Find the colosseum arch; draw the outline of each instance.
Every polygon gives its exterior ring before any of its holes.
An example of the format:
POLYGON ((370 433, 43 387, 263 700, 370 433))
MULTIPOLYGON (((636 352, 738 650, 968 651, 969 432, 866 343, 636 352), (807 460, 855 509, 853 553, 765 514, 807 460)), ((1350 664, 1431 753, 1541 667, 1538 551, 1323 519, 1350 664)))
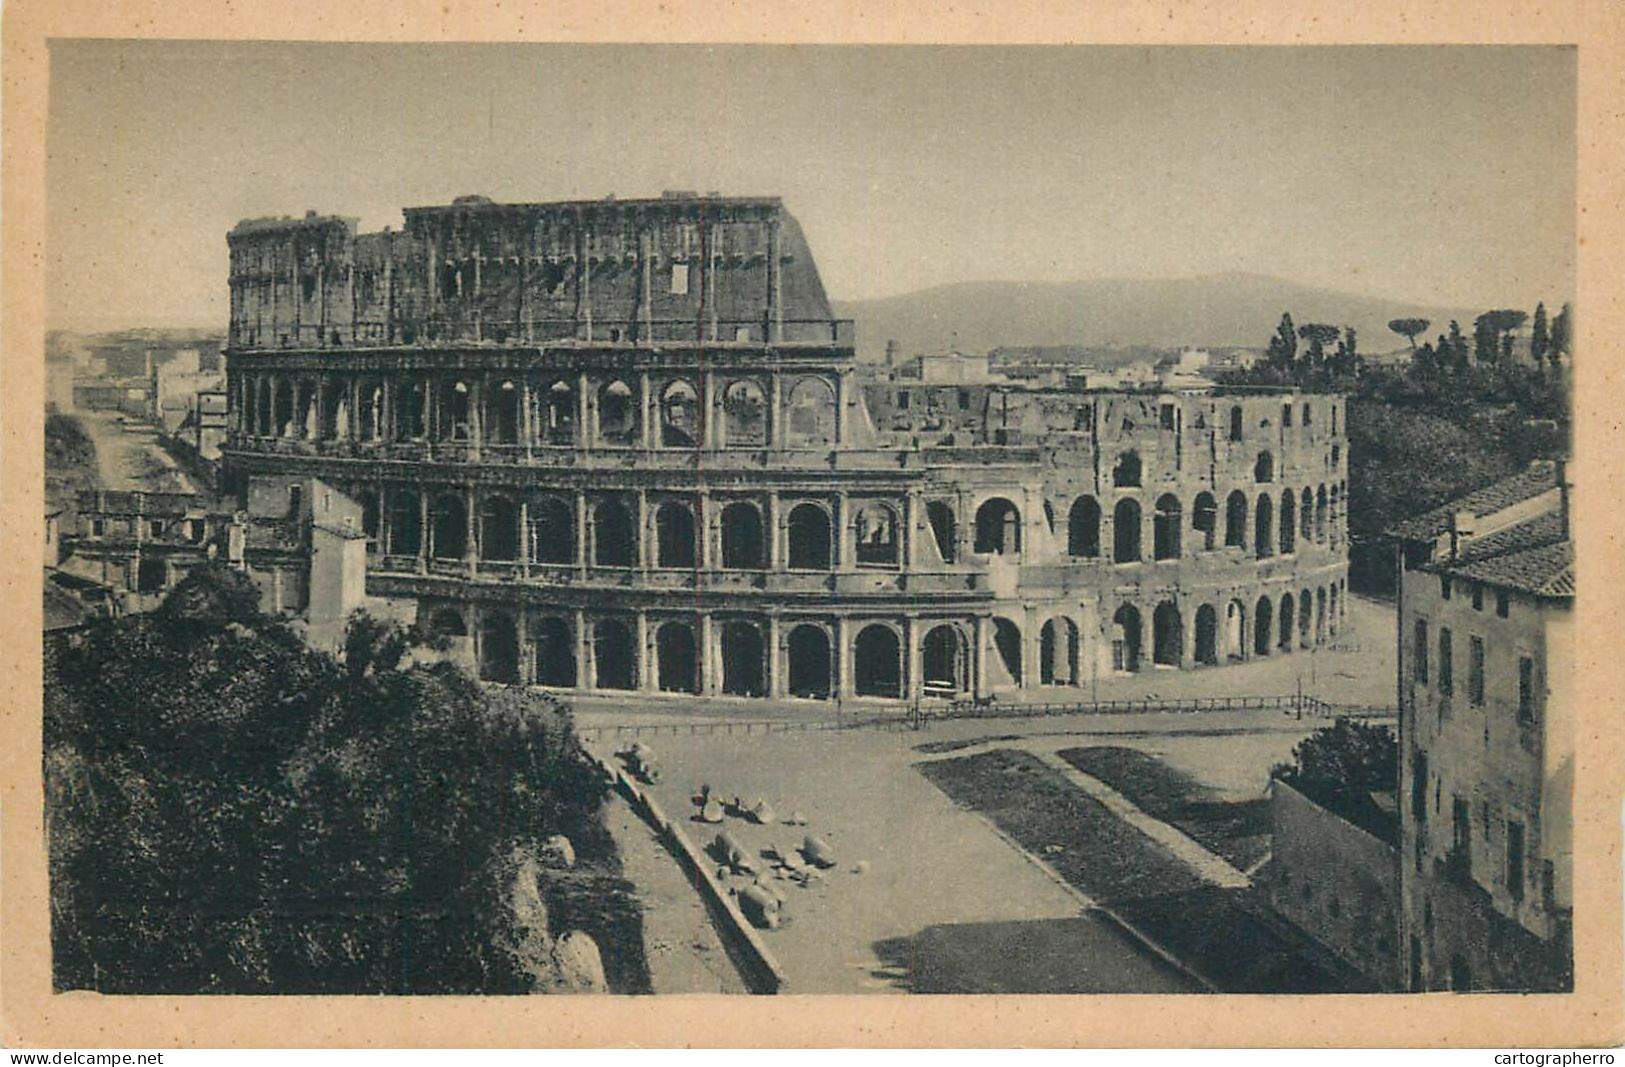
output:
POLYGON ((1218 528, 1218 521, 1216 500, 1212 493, 1204 491, 1197 495, 1194 502, 1192 520, 1192 528, 1198 539, 1198 550, 1210 551, 1215 548, 1218 528))
POLYGON ((1154 559, 1159 560, 1179 559, 1182 554, 1183 509, 1181 501, 1176 495, 1170 493, 1161 495, 1156 501, 1153 519, 1153 543, 1154 559))
POLYGON ((793 570, 828 570, 831 566, 832 527, 829 516, 824 507, 812 502, 804 502, 794 506, 789 512, 786 523, 788 567, 793 570))
POLYGON ((1113 520, 1114 549, 1113 560, 1117 563, 1136 562, 1141 559, 1141 510, 1138 502, 1132 498, 1126 497, 1116 503, 1113 520))
POLYGON ((1100 538, 1101 508, 1093 496, 1085 495, 1077 497, 1070 509, 1068 523, 1068 554, 1075 558, 1097 558, 1100 554, 1100 538))
POLYGON ((1266 595, 1260 597, 1255 606, 1254 617, 1254 655, 1265 656, 1269 655, 1272 647, 1273 615, 1273 601, 1266 595))
POLYGON ((422 528, 421 501, 417 491, 406 489, 391 489, 388 493, 388 527, 385 550, 387 555, 416 556, 422 548, 422 528))
POLYGON ((1281 596, 1278 618, 1278 647, 1284 652, 1292 651, 1295 640, 1295 625, 1296 599, 1293 593, 1289 591, 1281 596))
POLYGON ((515 617, 507 611, 486 609, 480 613, 479 672, 480 680, 510 684, 520 683, 519 635, 515 617))
POLYGON ((1305 487, 1301 493, 1299 505, 1299 538, 1304 543, 1312 542, 1313 535, 1314 497, 1311 488, 1305 487))
POLYGON ((631 567, 635 563, 636 547, 634 523, 627 505, 616 497, 609 497, 599 502, 594 510, 592 532, 593 564, 599 566, 631 567))
POLYGON ((759 447, 767 443, 768 431, 765 397, 761 386, 753 380, 745 379, 732 382, 724 388, 722 401, 723 405, 725 444, 730 447, 759 447))
POLYGON ((1255 507, 1254 538, 1256 559, 1267 559, 1274 554, 1273 544, 1274 538, 1273 499, 1266 493, 1259 493, 1255 507))
POLYGON ((444 560, 463 559, 467 553, 467 514, 463 498, 453 493, 441 493, 434 497, 430 506, 430 553, 433 558, 444 560))
POLYGON ((1239 600, 1233 599, 1226 605, 1224 644, 1226 659, 1233 661, 1241 661, 1246 659, 1248 642, 1247 622, 1245 605, 1239 600))
POLYGON ((549 384, 544 394, 544 402, 538 414, 543 423, 539 437, 546 445, 569 445, 575 442, 576 428, 576 397, 574 388, 568 381, 556 380, 549 384))
POLYGON ((500 445, 518 445, 521 415, 520 384, 512 380, 503 380, 492 385, 486 398, 486 409, 484 419, 484 438, 488 443, 500 445))
POLYGON ((1324 586, 1316 589, 1316 608, 1314 634, 1314 643, 1317 645, 1324 644, 1326 637, 1327 591, 1324 586))
POLYGON ((446 379, 440 383, 436 396, 436 439, 443 441, 467 441, 473 438, 473 422, 469 383, 460 379, 446 379))
POLYGON ((468 627, 461 609, 450 606, 444 606, 433 611, 428 618, 428 631, 436 637, 468 637, 468 627))
POLYGON ((1078 628, 1072 620, 1063 615, 1045 621, 1040 631, 1039 682, 1044 685, 1074 686, 1078 684, 1079 640, 1078 628))
POLYGON ((692 383, 685 379, 676 379, 667 384, 660 395, 660 446, 671 448, 696 448, 701 440, 700 404, 697 391, 692 383))
POLYGON ((1194 659, 1197 664, 1212 666, 1219 664, 1219 641, 1217 612, 1212 605, 1204 604, 1198 607, 1195 618, 1194 647, 1194 659))
POLYGON ((531 562, 548 564, 567 564, 575 562, 575 549, 576 533, 573 506, 560 498, 548 496, 534 499, 529 503, 528 514, 531 562))
POLYGON ((577 684, 576 650, 571 629, 568 623, 558 617, 548 616, 533 620, 531 634, 534 651, 534 684, 571 689, 577 684))
POLYGON ((592 633, 592 646, 595 686, 600 689, 629 690, 636 688, 636 656, 631 628, 621 619, 607 618, 594 623, 592 633))
POLYGON ((732 620, 723 624, 720 635, 722 676, 722 691, 727 694, 746 696, 763 696, 766 691, 766 648, 761 628, 752 621, 732 620))
POLYGON ((1254 469, 1254 482, 1260 484, 1271 483, 1274 479, 1274 462, 1272 453, 1268 451, 1260 451, 1256 457, 1254 469))
POLYGON ((1007 674, 1016 685, 1023 685, 1023 661, 1022 652, 1023 638, 1019 625, 1001 615, 992 618, 992 633, 994 648, 1007 674))
POLYGON ((956 695, 969 690, 967 643, 961 629, 950 623, 942 623, 929 630, 922 639, 921 652, 923 686, 927 695, 946 696, 956 695))
POLYGON ((1279 552, 1284 555, 1294 553, 1296 546, 1296 496, 1290 488, 1282 491, 1280 507, 1280 521, 1279 552))
POLYGON ((1238 442, 1244 440, 1244 417, 1243 408, 1239 405, 1234 405, 1230 408, 1229 417, 1228 437, 1230 441, 1238 442))
POLYGON ((1158 665, 1179 666, 1183 657, 1183 621, 1177 605, 1171 601, 1163 601, 1157 605, 1153 613, 1153 662, 1158 665))
POLYGON ((874 623, 864 628, 856 637, 853 648, 853 664, 855 691, 860 696, 898 697, 902 695, 902 683, 901 645, 896 631, 883 623, 874 623))
POLYGON ((1315 507, 1315 540, 1320 543, 1324 543, 1327 538, 1328 495, 1326 486, 1322 484, 1317 491, 1315 507))
POLYGON ((1137 452, 1130 450, 1121 454, 1113 468, 1113 486, 1119 488, 1140 486, 1142 477, 1142 464, 1137 452))
POLYGON ((899 548, 900 534, 897 513, 891 506, 881 501, 863 502, 853 517, 856 562, 861 565, 882 566, 896 566, 900 560, 899 548))
POLYGON ((975 551, 979 554, 1006 555, 1019 555, 1021 551, 1021 518, 1019 510, 1014 503, 1004 497, 992 497, 982 503, 977 510, 975 518, 975 551))
POLYGON ((1142 630, 1142 618, 1138 609, 1130 603, 1119 606, 1113 616, 1112 665, 1114 671, 1130 673, 1139 672, 1141 666, 1142 630))
POLYGON ((297 437, 300 421, 295 411, 294 388, 292 382, 285 378, 279 380, 275 389, 273 409, 277 423, 276 435, 283 437, 297 437))
POLYGON ((1298 609, 1299 642, 1301 647, 1311 647, 1312 642, 1313 608, 1313 597, 1310 590, 1304 588, 1300 595, 1298 609))
POLYGON ((484 560, 510 562, 519 559, 519 518, 517 506, 505 496, 492 495, 485 498, 481 511, 479 533, 479 555, 484 560))
POLYGON ((1339 589, 1337 583, 1333 583, 1329 588, 1328 597, 1328 636, 1334 636, 1338 633, 1340 620, 1338 612, 1339 604, 1339 589))
POLYGON ((826 380, 813 377, 798 379, 789 390, 787 400, 785 443, 792 447, 807 447, 830 446, 836 442, 836 408, 834 391, 826 380))
POLYGON ((394 435, 397 440, 424 440, 428 436, 427 419, 429 383, 421 378, 401 383, 394 391, 394 435))
POLYGON ((599 443, 614 446, 630 445, 637 441, 640 433, 640 426, 635 393, 627 383, 617 379, 604 384, 598 392, 598 414, 597 423, 599 443))
POLYGON ((766 566, 766 544, 761 512, 753 502, 735 500, 724 507, 720 515, 722 564, 725 569, 759 570, 766 566))
POLYGON ((823 627, 808 622, 796 626, 790 631, 787 641, 787 682, 790 696, 826 700, 832 693, 832 661, 829 635, 823 627))
POLYGON ((380 383, 370 380, 363 380, 358 387, 357 420, 358 436, 361 441, 380 441, 384 435, 384 415, 383 390, 380 383))
POLYGON ((324 393, 318 435, 321 439, 348 439, 350 426, 348 398, 344 389, 340 387, 331 387, 324 393))
POLYGON ((686 622, 668 621, 659 626, 656 635, 657 682, 660 690, 669 692, 700 693, 698 648, 694 627, 686 622))
POLYGON ((696 562, 697 531, 693 508, 687 502, 672 500, 660 504, 655 513, 656 566, 666 568, 692 568, 696 562))
POLYGON ((952 564, 956 562, 958 529, 953 508, 947 501, 933 500, 926 505, 927 520, 940 555, 945 564, 952 564))
POLYGON ((1224 543, 1227 547, 1232 546, 1246 548, 1246 530, 1248 519, 1248 507, 1246 494, 1239 490, 1234 490, 1227 496, 1224 543))

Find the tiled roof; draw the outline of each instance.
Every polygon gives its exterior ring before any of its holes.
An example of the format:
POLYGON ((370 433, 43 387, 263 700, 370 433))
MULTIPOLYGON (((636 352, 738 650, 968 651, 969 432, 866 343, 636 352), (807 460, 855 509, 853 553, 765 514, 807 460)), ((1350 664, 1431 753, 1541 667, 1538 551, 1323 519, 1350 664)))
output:
POLYGON ((48 580, 43 586, 43 630, 47 632, 55 630, 73 628, 87 621, 94 615, 76 596, 48 580))
POLYGON ((1397 525, 1390 531, 1394 537, 1409 540, 1427 540, 1447 532, 1451 529, 1453 515, 1459 511, 1469 511, 1476 515, 1489 514, 1522 502, 1554 488, 1556 484, 1555 464, 1551 461, 1535 461, 1524 471, 1433 509, 1397 525))
POLYGON ((1574 572, 1572 544, 1560 513, 1553 511, 1489 535, 1466 541, 1455 561, 1439 560, 1430 568, 1459 577, 1547 597, 1564 598, 1574 596, 1574 572))

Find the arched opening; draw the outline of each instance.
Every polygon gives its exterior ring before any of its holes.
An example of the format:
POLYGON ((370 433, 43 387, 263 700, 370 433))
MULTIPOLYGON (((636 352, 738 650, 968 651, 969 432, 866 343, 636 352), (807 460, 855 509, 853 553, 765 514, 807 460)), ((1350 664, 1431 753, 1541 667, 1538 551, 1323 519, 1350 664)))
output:
POLYGON ((854 644, 854 659, 853 664, 855 688, 859 696, 901 697, 901 664, 900 645, 896 633, 890 628, 881 624, 872 624, 859 633, 854 644))
POLYGON ((386 553, 399 556, 416 556, 421 548, 421 503, 418 493, 410 490, 393 490, 388 493, 388 523, 386 553))
POLYGON ((517 506, 503 496, 491 496, 483 502, 480 531, 480 554, 482 559, 494 561, 515 561, 519 555, 519 526, 517 506))
POLYGON ((765 540, 760 512, 754 504, 737 500, 723 508, 721 515, 722 566, 728 569, 762 569, 765 565, 765 540))
POLYGON ((957 528, 954 512, 951 506, 943 501, 932 501, 927 504, 927 518, 939 553, 945 565, 956 563, 957 528))
POLYGON ((1240 661, 1246 659, 1247 636, 1245 606, 1238 600, 1231 600, 1226 608, 1225 629, 1225 649, 1227 658, 1234 661, 1240 661))
POLYGON ((1141 556, 1141 515, 1139 503, 1130 497, 1118 501, 1114 511, 1114 561, 1120 563, 1140 561, 1141 556))
POLYGON ((569 625, 560 618, 547 617, 533 621, 532 638, 535 650, 534 680, 537 685, 570 688, 576 685, 577 674, 574 643, 569 625))
POLYGON ((835 444, 835 395, 828 382, 815 378, 803 378, 794 384, 788 393, 786 444, 797 447, 829 446, 835 444))
POLYGON ((685 380, 677 380, 670 383, 660 395, 660 444, 664 447, 693 448, 698 444, 701 436, 698 395, 693 385, 685 380))
POLYGON ((995 497, 986 501, 978 508, 975 521, 975 551, 980 554, 1015 555, 1021 552, 1021 537, 1020 514, 1015 505, 1007 499, 995 497))
POLYGON ((1247 499, 1244 493, 1237 489, 1227 496, 1224 545, 1246 548, 1247 507, 1247 499))
POLYGON ((639 434, 639 425, 637 407, 632 389, 624 382, 618 380, 607 383, 599 391, 598 436, 600 443, 615 446, 631 445, 637 441, 639 434))
POLYGON ((1217 613, 1211 605, 1204 604, 1198 607, 1195 619, 1195 639, 1194 656, 1196 663, 1204 665, 1218 665, 1218 622, 1217 613))
POLYGON ((1328 524, 1328 537, 1334 541, 1340 537, 1340 524, 1342 509, 1338 486, 1334 485, 1330 488, 1329 495, 1328 524))
POLYGON ((827 699, 831 692, 831 655, 828 635, 821 627, 804 623, 791 630, 787 643, 788 672, 787 682, 790 695, 804 698, 827 699))
POLYGON ((487 400, 485 435, 489 442, 500 445, 515 445, 519 440, 520 408, 520 389, 514 381, 504 379, 492 389, 487 400))
POLYGON ((1292 593, 1288 592, 1281 597, 1278 621, 1278 648, 1284 652, 1291 652, 1295 641, 1295 619, 1296 599, 1292 593))
POLYGON ((1212 494, 1204 491, 1197 496, 1194 503, 1192 526, 1197 538, 1200 550, 1211 550, 1215 547, 1218 526, 1216 500, 1212 494))
POLYGON ((1178 559, 1182 553, 1182 506, 1180 500, 1172 494, 1164 494, 1156 501, 1153 523, 1154 545, 1154 558, 1158 560, 1178 559))
POLYGON ((357 425, 359 439, 365 441, 377 441, 383 437, 383 395, 381 386, 375 382, 362 382, 358 390, 357 425))
POLYGON ((1100 535, 1101 509, 1097 501, 1090 495, 1077 497, 1069 512, 1068 527, 1068 554, 1076 558, 1098 558, 1100 551, 1100 535))
POLYGON ((469 383, 459 380, 441 382, 437 400, 437 438, 444 441, 467 441, 473 438, 469 383))
POLYGON ((635 688, 635 659, 632 633, 628 624, 616 619, 603 619, 593 626, 593 651, 596 687, 600 689, 629 690, 635 688))
POLYGON ((1006 672, 1015 684, 1019 685, 1023 683, 1022 644, 1022 637, 1019 627, 1009 619, 998 617, 993 617, 993 640, 995 649, 1006 672))
POLYGON ((761 386, 751 379, 731 382, 724 390, 722 398, 725 436, 725 444, 730 447, 760 447, 767 442, 767 426, 765 398, 761 386))
POLYGON ((423 440, 427 435, 426 417, 428 393, 428 383, 420 378, 402 383, 395 391, 395 438, 402 440, 423 440))
POLYGON ((1310 542, 1313 537, 1314 496, 1311 490, 1307 487, 1302 490, 1299 506, 1299 538, 1306 543, 1310 542))
POLYGON ((1114 671, 1132 673, 1140 671, 1142 632, 1141 614, 1132 604, 1122 604, 1113 615, 1112 664, 1114 671))
POLYGON ((1296 497, 1291 489, 1283 491, 1281 498, 1280 533, 1279 545, 1281 554, 1289 554, 1295 551, 1296 537, 1296 497))
POLYGON ((467 551, 467 514, 463 498, 453 494, 442 494, 434 498, 431 504, 431 554, 435 559, 452 560, 465 558, 467 551))
MULTIPOLYGON (((378 539, 380 527, 380 506, 379 495, 367 487, 353 487, 347 491, 360 498, 362 530, 368 542, 367 547, 369 552, 379 551, 378 539)), ((194 538, 194 544, 202 538, 194 538)))
POLYGON ((545 394, 545 403, 541 414, 544 423, 540 437, 547 445, 572 445, 575 439, 576 403, 574 390, 569 383, 561 380, 552 383, 545 394))
POLYGON ((1273 623, 1273 603, 1268 596, 1262 596, 1255 605, 1254 626, 1254 653, 1258 656, 1267 656, 1271 650, 1271 639, 1273 623))
POLYGON ((1229 441, 1242 441, 1244 434, 1244 421, 1243 410, 1241 406, 1237 405, 1231 407, 1229 415, 1229 441))
POLYGON ((1326 642, 1327 591, 1325 587, 1321 587, 1316 590, 1316 609, 1314 633, 1314 642, 1317 646, 1326 642))
POLYGON ((296 399, 296 410, 297 425, 295 435, 308 440, 315 439, 320 435, 320 415, 316 402, 316 387, 312 381, 301 381, 297 384, 296 399))
POLYGON ((655 514, 656 538, 656 566, 666 568, 692 568, 696 562, 696 524, 692 508, 688 504, 677 501, 669 501, 660 505, 655 514))
POLYGON ((530 559, 535 563, 558 564, 575 563, 576 545, 576 530, 572 506, 557 497, 546 497, 534 501, 529 508, 530 559))
POLYGON ((1327 535, 1328 496, 1326 486, 1322 484, 1317 491, 1315 505, 1314 538, 1317 543, 1325 543, 1327 535))
POLYGON ((747 696, 762 696, 765 692, 765 673, 766 655, 761 629, 753 623, 735 620, 725 623, 721 630, 722 690, 725 694, 747 696))
POLYGON ((954 696, 968 689, 968 665, 964 638, 956 626, 943 624, 932 628, 924 637, 921 648, 923 687, 928 696, 954 696))
POLYGON ((328 382, 330 387, 324 395, 319 434, 323 439, 349 439, 349 410, 348 399, 342 386, 335 387, 337 383, 328 382))
POLYGON ((509 684, 518 684, 520 679, 518 630, 514 617, 504 611, 487 611, 481 613, 479 671, 481 680, 509 684))
POLYGON ((1140 459, 1137 453, 1133 451, 1128 451, 1120 455, 1113 469, 1113 485, 1120 488, 1125 487, 1139 487, 1141 483, 1142 472, 1140 459))
POLYGON ((433 636, 446 638, 459 637, 466 637, 468 633, 466 622, 460 610, 449 606, 436 609, 429 617, 429 631, 433 636))
POLYGON ((608 498, 598 503, 594 512, 593 535, 593 563, 599 566, 629 567, 633 565, 635 554, 635 539, 633 518, 627 506, 617 498, 608 498))
POLYGON ((1273 519, 1273 499, 1266 494, 1260 494, 1256 503, 1254 531, 1256 558, 1263 559, 1273 555, 1274 524, 1273 519))
POLYGON ((1274 467, 1272 454, 1267 451, 1259 452, 1255 462, 1254 473, 1255 482, 1260 484, 1272 482, 1274 478, 1274 467))
POLYGON ((257 383, 257 432, 264 437, 276 434, 277 424, 273 408, 273 389, 268 381, 262 380, 257 383))
POLYGON ((277 421, 276 435, 284 437, 295 437, 300 424, 296 417, 294 407, 294 390, 291 382, 284 379, 278 382, 274 396, 274 414, 277 421))
POLYGON ((1313 596, 1309 590, 1305 589, 1300 593, 1298 608, 1299 643, 1301 647, 1308 648, 1312 645, 1313 607, 1313 596))
POLYGON ((1157 606, 1153 614, 1153 660, 1156 665, 1179 666, 1182 660, 1183 646, 1183 622, 1177 606, 1172 601, 1164 601, 1157 606))
POLYGON ((856 561, 861 565, 895 566, 899 560, 898 519, 894 510, 883 502, 871 501, 859 507, 854 520, 856 561))
POLYGON ((828 570, 831 563, 831 525, 827 512, 817 504, 804 502, 791 509, 787 519, 788 567, 793 570, 828 570))
POLYGON ((697 644, 693 626, 679 622, 667 622, 659 627, 656 637, 657 673, 659 689, 669 692, 699 693, 697 644))
POLYGON ((143 593, 154 593, 164 591, 168 582, 168 563, 163 557, 142 555, 138 558, 137 571, 137 591, 143 593))
POLYGON ((1079 643, 1077 626, 1069 619, 1063 617, 1046 621, 1040 630, 1040 683, 1046 685, 1076 686, 1079 643))
POLYGON ((1340 621, 1338 612, 1339 606, 1339 587, 1335 584, 1330 587, 1328 597, 1328 631, 1332 636, 1338 633, 1340 621))

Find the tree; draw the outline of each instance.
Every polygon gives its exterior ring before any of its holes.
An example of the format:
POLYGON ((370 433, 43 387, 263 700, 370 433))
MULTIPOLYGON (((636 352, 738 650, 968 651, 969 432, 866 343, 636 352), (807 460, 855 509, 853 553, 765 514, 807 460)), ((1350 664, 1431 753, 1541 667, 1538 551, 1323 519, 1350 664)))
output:
POLYGON ((1271 339, 1267 347, 1266 360, 1270 366, 1283 370, 1290 369, 1296 361, 1297 349, 1297 334, 1290 313, 1283 313, 1275 335, 1271 339))
POLYGON ((1390 330, 1406 337, 1410 345, 1414 357, 1417 349, 1416 337, 1426 331, 1430 325, 1430 320, 1422 318, 1400 318, 1389 321, 1388 326, 1390 330))
POLYGON ((1554 318, 1551 325, 1551 334, 1548 351, 1554 370, 1563 358, 1571 356, 1572 334, 1572 304, 1565 303, 1559 313, 1554 318))
POLYGON ((1299 335, 1309 342, 1309 349, 1306 358, 1312 366, 1318 366, 1324 361, 1325 347, 1337 340, 1341 333, 1340 329, 1333 325, 1318 323, 1308 323, 1298 329, 1299 335))
POLYGON ((1460 326, 1456 320, 1452 320, 1449 325, 1448 341, 1449 355, 1448 363, 1450 370, 1457 372, 1465 371, 1468 366, 1468 347, 1460 326))
POLYGON ((246 574, 219 561, 212 560, 193 568, 169 593, 158 610, 158 617, 173 623, 197 625, 206 629, 217 630, 231 623, 250 626, 265 622, 259 611, 260 591, 246 574))
POLYGON ((1334 373, 1340 376, 1357 374, 1359 365, 1356 330, 1351 326, 1346 328, 1338 344, 1332 367, 1334 373))
POLYGON ((1371 794, 1396 794, 1398 786, 1398 749, 1393 733, 1386 727, 1365 724, 1341 717, 1330 726, 1316 731, 1293 748, 1293 763, 1272 768, 1272 777, 1286 782, 1307 797, 1355 823, 1387 836, 1397 832, 1397 820, 1374 801, 1371 794))
POLYGON ((1538 369, 1543 365, 1550 342, 1550 336, 1548 328, 1547 313, 1543 303, 1537 303, 1533 321, 1531 340, 1531 358, 1538 369))
POLYGON ((1481 314, 1475 321, 1475 355, 1479 362, 1486 365, 1497 362, 1510 363, 1511 333, 1521 327, 1528 318, 1527 313, 1516 309, 1496 309, 1481 314))

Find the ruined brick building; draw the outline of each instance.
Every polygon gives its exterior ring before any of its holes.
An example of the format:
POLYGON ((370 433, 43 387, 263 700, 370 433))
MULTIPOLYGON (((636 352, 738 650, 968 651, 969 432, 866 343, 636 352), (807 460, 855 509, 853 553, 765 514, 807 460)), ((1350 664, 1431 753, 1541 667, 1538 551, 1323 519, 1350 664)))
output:
POLYGON ((357 501, 368 595, 413 604, 418 619, 454 639, 484 679, 566 688, 825 699, 946 697, 1079 684, 1114 671, 1208 666, 1310 646, 1335 633, 1346 602, 1346 450, 1341 397, 1269 393, 1039 390, 994 382, 943 386, 887 381, 856 364, 851 323, 834 319, 805 236, 778 199, 668 194, 658 199, 498 205, 478 196, 406 211, 403 230, 358 235, 351 220, 328 216, 244 221, 232 231, 226 486, 242 503, 292 490, 291 511, 319 484, 357 501))

